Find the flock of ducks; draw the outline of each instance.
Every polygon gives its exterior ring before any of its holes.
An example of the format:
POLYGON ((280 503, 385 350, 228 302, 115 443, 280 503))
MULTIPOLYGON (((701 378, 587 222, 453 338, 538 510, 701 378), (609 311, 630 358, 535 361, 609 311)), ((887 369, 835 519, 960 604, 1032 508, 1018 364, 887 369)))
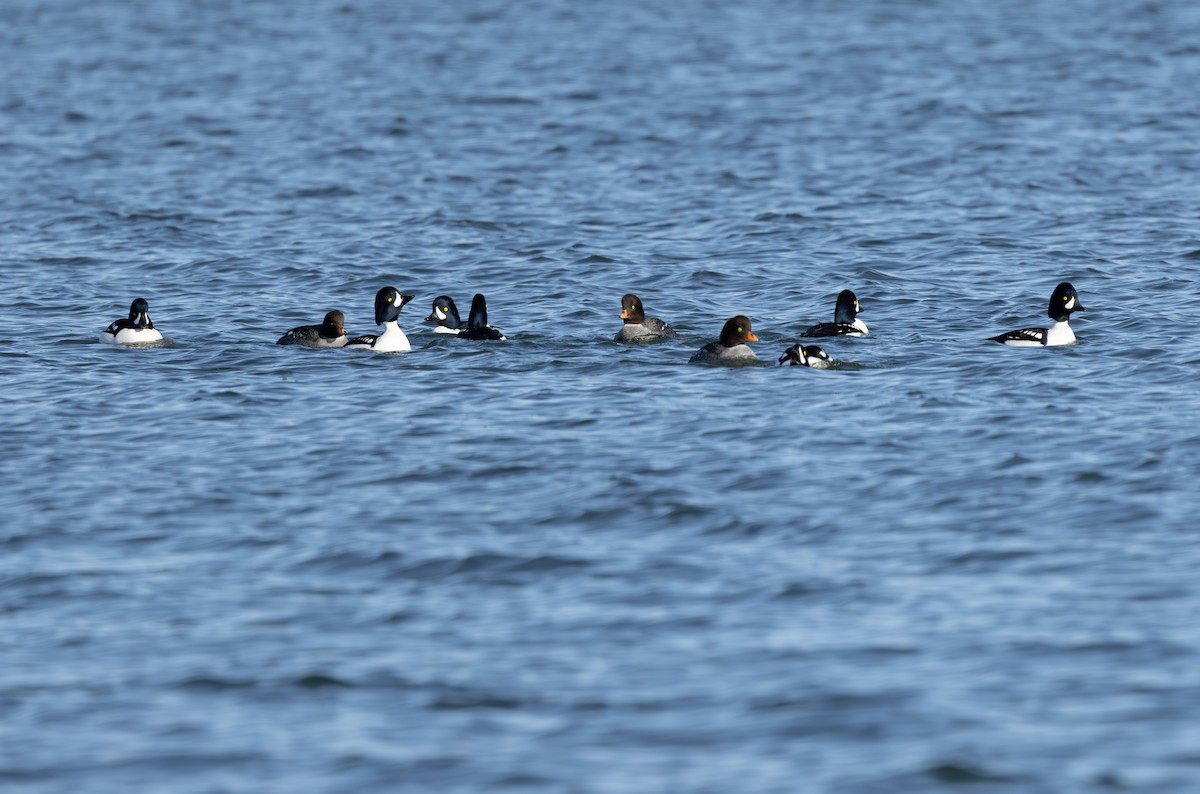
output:
MULTIPOLYGON (((291 328, 276 341, 277 345, 298 345, 311 348, 341 348, 393 353, 410 351, 412 346, 397 322, 401 309, 415 298, 388 286, 379 290, 375 299, 375 323, 383 328, 381 333, 347 337, 344 326, 345 318, 341 311, 329 311, 321 324, 291 328)), ((1085 310, 1073 285, 1063 281, 1052 292, 1047 313, 1053 323, 1049 328, 1022 328, 993 337, 989 340, 1012 346, 1061 346, 1077 341, 1068 321, 1072 313, 1085 310)), ((506 340, 502 333, 488 324, 486 300, 482 294, 474 295, 467 321, 463 323, 454 301, 445 294, 434 299, 427 321, 436 323, 434 332, 472 340, 506 340)), ((689 363, 743 364, 758 360, 748 343, 758 341, 749 318, 738 314, 725 322, 718 340, 705 345, 690 358, 689 363)), ((681 338, 664 320, 646 315, 641 299, 635 294, 625 294, 621 300, 623 324, 613 340, 624 343, 642 343, 681 338)), ((147 300, 139 297, 132 302, 128 317, 113 321, 101 334, 100 341, 123 345, 150 345, 164 341, 150 318, 147 300)), ((859 316, 862 310, 855 293, 845 288, 837 297, 833 321, 809 326, 800 337, 867 337, 869 329, 859 316)), ((777 359, 780 366, 831 367, 835 362, 819 345, 794 344, 777 359)))

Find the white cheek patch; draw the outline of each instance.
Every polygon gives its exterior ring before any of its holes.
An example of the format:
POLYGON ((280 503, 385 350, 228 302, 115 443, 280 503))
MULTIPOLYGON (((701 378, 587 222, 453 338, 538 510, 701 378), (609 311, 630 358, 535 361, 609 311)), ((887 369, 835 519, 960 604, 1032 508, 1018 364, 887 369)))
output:
POLYGON ((435 307, 435 317, 439 320, 446 319, 447 315, 440 307, 435 307))
POLYGON ((1077 301, 1075 297, 1071 297, 1065 305, 1065 308, 1070 309, 1074 309, 1077 301))

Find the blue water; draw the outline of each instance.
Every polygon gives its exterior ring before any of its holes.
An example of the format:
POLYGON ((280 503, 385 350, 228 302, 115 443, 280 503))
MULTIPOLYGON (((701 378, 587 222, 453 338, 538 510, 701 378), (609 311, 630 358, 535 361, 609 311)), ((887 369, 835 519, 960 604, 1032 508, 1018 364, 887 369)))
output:
POLYGON ((6 3, 0 33, 0 384, 0 787, 6 792, 839 792, 1192 792, 1200 790, 1200 542, 1198 535, 1200 300, 1200 5, 1185 1, 745 2, 211 1, 6 3), (418 297, 400 316, 415 350, 392 356, 274 346, 281 332, 341 308, 351 334, 373 333, 372 298, 386 284, 418 297), (825 344, 842 366, 829 372, 767 366, 849 286, 858 294, 873 335, 825 344), (1043 324, 1048 293, 1063 279, 1079 288, 1078 346, 1011 350, 983 340, 1008 329, 1043 324), (437 336, 421 320, 439 293, 466 307, 480 291, 508 343, 473 343, 437 336), (735 313, 753 318, 761 366, 728 370, 685 363, 735 313), (655 345, 615 345, 621 294, 632 291, 687 338, 655 345), (97 343, 97 334, 141 295, 172 346, 129 350, 97 343))

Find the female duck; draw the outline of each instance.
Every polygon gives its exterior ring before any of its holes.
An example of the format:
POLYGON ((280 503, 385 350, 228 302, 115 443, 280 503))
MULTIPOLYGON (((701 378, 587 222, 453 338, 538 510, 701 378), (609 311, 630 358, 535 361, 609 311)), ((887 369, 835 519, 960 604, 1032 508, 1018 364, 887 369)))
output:
POLYGON ((738 364, 754 362, 757 357, 747 342, 758 342, 758 337, 753 333, 750 319, 742 314, 728 319, 722 329, 719 340, 706 345, 690 358, 689 363, 706 362, 729 364, 738 364))
POLYGON ((644 342, 680 338, 678 334, 665 322, 658 318, 646 316, 640 298, 634 294, 626 294, 621 298, 622 310, 619 317, 625 322, 614 338, 615 342, 644 342))
POLYGON ((408 339, 398 324, 398 317, 402 307, 413 299, 414 295, 403 295, 391 286, 379 289, 375 301, 375 323, 384 327, 383 333, 378 335, 362 335, 349 340, 344 344, 345 349, 372 350, 376 352, 406 352, 412 350, 408 339))
POLYGON ((138 297, 131 304, 128 318, 115 320, 100 334, 100 341, 108 343, 127 345, 151 343, 160 341, 164 338, 155 327, 148 314, 148 304, 145 299, 138 297))
POLYGON ((345 346, 347 342, 344 325, 344 313, 335 310, 327 313, 321 325, 311 325, 294 328, 288 331, 276 341, 276 345, 298 345, 311 348, 337 348, 345 346))

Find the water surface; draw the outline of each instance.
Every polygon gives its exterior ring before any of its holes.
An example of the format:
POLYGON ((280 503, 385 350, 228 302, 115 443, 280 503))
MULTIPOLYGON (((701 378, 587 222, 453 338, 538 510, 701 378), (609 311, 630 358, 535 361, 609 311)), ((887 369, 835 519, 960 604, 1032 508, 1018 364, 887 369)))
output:
POLYGON ((0 374, 8 404, 0 435, 0 604, 5 650, 0 672, 0 784, 16 792, 898 792, 1192 792, 1200 778, 1197 496, 1197 272, 1199 8, 1190 3, 781 2, 669 3, 106 2, 47 0, 8 9, 0 34, 0 163, 10 186, 0 194, 0 374), (415 351, 389 356, 275 347, 281 332, 341 308, 352 334, 372 332, 372 296, 384 284, 418 296, 401 317, 415 351), (856 290, 873 335, 825 345, 845 366, 826 372, 768 367, 808 324, 831 319, 837 291, 856 290), (1080 289, 1076 347, 1003 349, 985 337, 1046 320, 1045 300, 1062 279, 1080 289), (506 344, 475 344, 436 335, 420 321, 439 293, 466 305, 482 291, 506 344), (752 317, 762 366, 729 370, 685 363, 735 313, 752 317), (172 347, 135 351, 97 344, 97 333, 142 295, 172 347), (622 293, 633 291, 688 338, 656 345, 614 345, 622 293))

